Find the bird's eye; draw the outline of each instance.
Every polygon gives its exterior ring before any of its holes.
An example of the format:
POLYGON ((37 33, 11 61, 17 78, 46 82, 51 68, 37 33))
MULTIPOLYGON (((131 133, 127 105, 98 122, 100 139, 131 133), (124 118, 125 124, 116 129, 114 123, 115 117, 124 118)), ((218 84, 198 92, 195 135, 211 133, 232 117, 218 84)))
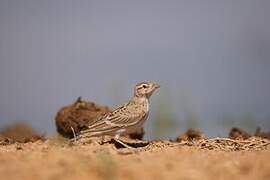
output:
POLYGON ((144 85, 141 87, 145 88, 148 86, 144 85))

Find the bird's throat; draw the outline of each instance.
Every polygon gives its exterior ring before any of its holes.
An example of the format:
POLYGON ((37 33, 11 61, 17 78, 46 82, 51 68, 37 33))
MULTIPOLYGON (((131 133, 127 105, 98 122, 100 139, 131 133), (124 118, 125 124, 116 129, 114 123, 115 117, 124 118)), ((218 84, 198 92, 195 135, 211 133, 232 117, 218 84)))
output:
POLYGON ((144 111, 147 112, 149 111, 149 99, 146 97, 134 97, 133 100, 134 103, 139 105, 143 107, 144 111))

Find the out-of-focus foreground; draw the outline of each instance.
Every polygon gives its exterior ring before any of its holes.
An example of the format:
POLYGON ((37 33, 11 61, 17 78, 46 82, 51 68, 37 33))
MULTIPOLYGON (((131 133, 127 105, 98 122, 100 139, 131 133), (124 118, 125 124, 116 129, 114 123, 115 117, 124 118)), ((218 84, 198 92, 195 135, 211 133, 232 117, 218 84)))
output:
POLYGON ((269 162, 270 158, 270 146, 269 133, 258 130, 254 135, 249 134, 240 128, 232 128, 228 138, 208 138, 202 133, 198 131, 190 129, 174 140, 168 141, 154 141, 146 142, 139 140, 130 139, 129 137, 122 137, 123 141, 135 148, 131 149, 123 148, 109 137, 87 139, 81 139, 77 141, 72 141, 61 136, 51 137, 47 139, 35 132, 28 126, 21 124, 17 124, 4 129, 0 133, 0 176, 10 180, 15 179, 112 179, 209 179, 270 179, 270 166, 269 162))
POLYGON ((38 141, 34 143, 18 144, 17 143, 6 146, 0 146, 0 176, 9 179, 102 179, 165 179, 261 179, 270 179, 270 151, 269 140, 254 140, 254 144, 249 144, 250 148, 238 150, 235 148, 237 143, 245 145, 246 140, 233 140, 226 145, 224 145, 225 140, 216 139, 211 142, 205 141, 204 145, 202 144, 203 140, 196 143, 186 142, 168 142, 166 141, 152 142, 148 146, 139 148, 135 151, 124 149, 116 149, 113 144, 107 143, 100 145, 93 143, 83 143, 71 144, 64 141, 50 139, 44 142, 38 141), (209 148, 208 144, 213 144, 225 147, 224 149, 216 148, 209 148))

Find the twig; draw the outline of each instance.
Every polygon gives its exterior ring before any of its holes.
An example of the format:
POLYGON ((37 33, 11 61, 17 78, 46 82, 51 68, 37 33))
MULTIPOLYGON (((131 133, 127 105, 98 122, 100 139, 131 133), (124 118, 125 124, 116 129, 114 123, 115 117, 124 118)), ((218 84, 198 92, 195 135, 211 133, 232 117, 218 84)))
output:
POLYGON ((74 129, 71 125, 71 130, 72 130, 75 142, 77 141, 77 137, 75 133, 74 129))

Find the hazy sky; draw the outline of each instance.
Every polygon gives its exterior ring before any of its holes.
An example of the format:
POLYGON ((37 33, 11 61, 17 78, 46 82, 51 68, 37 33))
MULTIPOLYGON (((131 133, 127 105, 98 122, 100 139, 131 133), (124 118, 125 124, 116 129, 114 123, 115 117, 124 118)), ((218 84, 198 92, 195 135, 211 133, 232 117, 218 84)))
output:
MULTIPOLYGON (((226 130, 219 123, 224 119, 242 119, 250 117, 256 119, 256 123, 266 129, 270 130, 270 20, 270 1, 249 0, 199 1, 157 1, 138 1, 116 0, 112 1, 70 0, 0 0, 0 127, 16 120, 25 120, 40 131, 54 132, 54 116, 59 107, 72 102, 79 96, 113 107, 128 100, 132 93, 134 84, 142 80, 153 80, 161 84, 162 88, 153 98, 152 110, 156 112, 160 97, 166 97, 172 106, 172 111, 178 123, 179 132, 185 130, 188 125, 186 114, 190 112, 197 116, 200 129, 211 135, 223 134, 226 130)), ((147 125, 148 138, 153 136, 153 129, 151 125, 156 118, 153 112, 147 125)), ((169 132, 168 137, 173 135, 169 132)))

